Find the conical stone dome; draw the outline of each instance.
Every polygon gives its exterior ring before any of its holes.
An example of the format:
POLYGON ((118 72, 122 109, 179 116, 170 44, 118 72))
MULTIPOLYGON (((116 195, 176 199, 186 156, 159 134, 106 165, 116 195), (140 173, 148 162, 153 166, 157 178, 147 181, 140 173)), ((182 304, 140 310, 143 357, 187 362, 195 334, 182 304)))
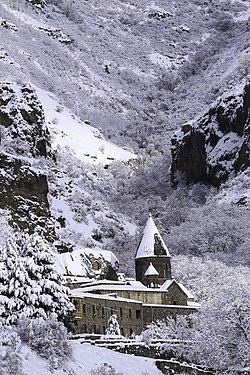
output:
POLYGON ((158 285, 163 284, 166 280, 171 279, 171 263, 170 261, 171 257, 169 251, 156 226, 150 214, 146 223, 141 240, 137 249, 135 258, 135 262, 136 280, 141 282, 148 286, 148 279, 151 277, 157 277, 158 285))
POLYGON ((170 255, 169 251, 160 234, 152 218, 151 214, 150 214, 145 226, 141 240, 136 253, 135 259, 163 255, 170 257, 170 255))

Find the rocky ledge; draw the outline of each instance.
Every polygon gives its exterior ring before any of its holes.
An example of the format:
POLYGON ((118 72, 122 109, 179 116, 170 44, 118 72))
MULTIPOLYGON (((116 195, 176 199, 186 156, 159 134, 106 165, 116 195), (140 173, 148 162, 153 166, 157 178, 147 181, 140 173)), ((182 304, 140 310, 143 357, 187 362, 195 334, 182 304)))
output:
POLYGON ((9 83, 2 83, 0 86, 0 208, 9 210, 12 224, 32 232, 36 227, 40 227, 48 239, 54 234, 50 227, 50 214, 47 196, 48 191, 47 176, 32 167, 35 158, 49 158, 53 156, 51 149, 50 136, 45 124, 43 110, 41 105, 37 98, 34 90, 29 86, 20 85, 9 83))
POLYGON ((232 171, 236 173, 245 169, 250 166, 250 83, 247 83, 239 94, 232 94, 219 99, 217 103, 203 116, 197 120, 183 125, 180 131, 176 132, 172 139, 172 161, 171 170, 173 183, 178 184, 181 180, 190 183, 204 182, 217 187, 227 180, 232 171))

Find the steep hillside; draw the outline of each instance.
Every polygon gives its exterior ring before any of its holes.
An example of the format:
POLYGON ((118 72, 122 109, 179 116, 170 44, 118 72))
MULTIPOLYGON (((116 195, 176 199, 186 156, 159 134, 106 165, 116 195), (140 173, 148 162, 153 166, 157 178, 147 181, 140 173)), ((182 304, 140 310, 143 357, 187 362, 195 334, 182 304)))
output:
POLYGON ((1 191, 0 198, 0 208, 9 211, 11 225, 18 228, 26 229, 30 232, 41 231, 48 240, 54 243, 59 251, 71 250, 75 247, 79 248, 103 248, 107 240, 118 235, 127 236, 135 231, 136 227, 129 224, 125 218, 117 216, 110 208, 107 198, 107 191, 112 192, 111 183, 107 169, 114 161, 125 163, 136 158, 135 154, 121 148, 105 140, 100 131, 82 122, 61 105, 52 97, 42 90, 36 89, 41 101, 39 101, 35 89, 29 86, 6 83, 2 83, 0 97, 1 102, 0 113, 1 122, 0 129, 1 133, 0 166, 1 175, 0 180, 1 191))
POLYGON ((149 3, 145 1, 109 1, 104 4, 95 1, 87 2, 76 1, 72 2, 50 0, 42 9, 30 4, 25 0, 14 1, 10 0, 1 3, 1 14, 2 20, 1 33, 3 37, 0 64, 2 77, 32 82, 42 88, 52 92, 69 108, 84 120, 88 120, 96 127, 102 128, 106 135, 124 144, 136 147, 146 147, 152 140, 156 147, 164 147, 169 137, 169 132, 201 111, 214 99, 235 81, 236 67, 242 64, 241 58, 249 54, 249 29, 247 28, 248 2, 208 1, 188 1, 172 0, 167 3, 160 1, 149 3))

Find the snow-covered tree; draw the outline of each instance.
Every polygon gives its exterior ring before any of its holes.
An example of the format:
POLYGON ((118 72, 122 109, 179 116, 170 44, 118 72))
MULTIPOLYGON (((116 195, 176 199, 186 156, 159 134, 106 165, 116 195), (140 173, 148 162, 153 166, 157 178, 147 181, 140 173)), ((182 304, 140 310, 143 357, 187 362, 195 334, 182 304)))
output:
POLYGON ((202 306, 200 313, 194 318, 194 333, 193 340, 194 344, 190 346, 188 355, 189 359, 212 368, 219 374, 236 374, 248 372, 250 367, 250 290, 246 285, 239 284, 236 279, 234 287, 228 288, 226 287, 212 299, 202 306))
POLYGON ((15 324, 20 317, 39 317, 41 316, 45 318, 53 314, 58 317, 64 317, 69 311, 73 310, 73 306, 69 301, 67 288, 62 285, 60 275, 58 275, 55 269, 53 253, 48 243, 43 240, 39 235, 34 234, 30 236, 26 235, 18 235, 14 238, 7 240, 6 246, 2 253, 0 261, 1 268, 0 271, 0 321, 4 324, 15 324))
POLYGON ((16 242, 12 239, 9 238, 6 243, 5 247, 2 251, 0 259, 0 320, 2 324, 10 324, 14 323, 17 319, 20 313, 24 313, 28 306, 26 300, 25 302, 27 292, 26 290, 28 287, 28 275, 25 269, 24 263, 18 252, 16 242))
POLYGON ((148 328, 142 332, 142 339, 145 343, 150 344, 152 340, 163 339, 169 341, 161 345, 161 352, 170 353, 176 357, 182 359, 186 349, 186 342, 190 340, 193 336, 193 330, 190 326, 191 318, 179 315, 175 318, 167 317, 166 319, 155 322, 149 324, 148 328), (178 345, 172 344, 177 341, 178 345))
POLYGON ((120 329, 116 314, 113 314, 109 319, 108 324, 108 328, 106 330, 106 334, 109 335, 120 335, 120 329))

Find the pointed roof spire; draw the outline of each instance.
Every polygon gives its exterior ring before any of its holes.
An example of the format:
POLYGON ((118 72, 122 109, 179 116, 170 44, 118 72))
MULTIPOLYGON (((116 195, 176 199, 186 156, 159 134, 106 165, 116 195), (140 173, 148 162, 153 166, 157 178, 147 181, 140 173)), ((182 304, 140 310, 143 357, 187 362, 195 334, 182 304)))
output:
POLYGON ((150 264, 147 269, 145 273, 145 276, 158 276, 159 274, 159 273, 155 268, 151 262, 150 263, 150 264))
POLYGON ((144 229, 141 241, 138 247, 136 254, 135 259, 140 258, 156 256, 161 255, 169 256, 170 258, 170 254, 167 247, 164 242, 152 218, 152 216, 149 212, 149 216, 144 229))

